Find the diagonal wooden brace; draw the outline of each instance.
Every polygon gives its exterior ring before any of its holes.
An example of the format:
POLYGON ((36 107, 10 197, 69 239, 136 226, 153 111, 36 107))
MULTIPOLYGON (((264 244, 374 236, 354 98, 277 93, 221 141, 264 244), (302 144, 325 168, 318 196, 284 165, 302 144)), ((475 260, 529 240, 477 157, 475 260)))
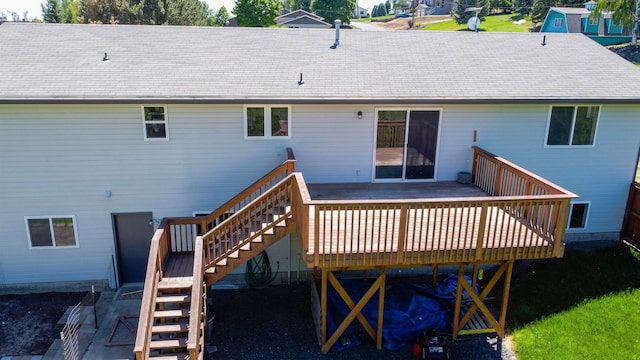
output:
MULTIPOLYGON (((473 301, 473 305, 469 309, 465 315, 456 325, 456 335, 469 320, 476 310, 480 309, 483 314, 490 323, 500 338, 504 338, 504 328, 506 316, 506 311, 513 261, 508 261, 503 263, 487 284, 479 296, 475 292, 472 287, 468 284, 464 278, 459 276, 459 283, 470 295, 473 301), (500 316, 500 321, 496 320, 484 303, 484 300, 503 275, 506 270, 500 316)), ((457 298, 456 301, 462 300, 457 298)))
MULTIPOLYGON (((321 349, 322 353, 327 353, 348 327, 361 313, 361 311, 376 292, 384 285, 386 272, 383 272, 379 278, 373 283, 369 289, 351 310, 351 311, 327 341, 322 345, 321 349)), ((345 295, 339 293, 344 301, 348 303, 344 296, 350 299, 342 287, 341 285, 340 288, 345 295)), ((333 275, 329 272, 327 272, 329 280, 333 275)), ((326 313, 326 306, 321 310, 326 313)), ((377 331, 382 332, 381 327, 377 331)), ((334 282, 330 280, 335 286, 334 282)))

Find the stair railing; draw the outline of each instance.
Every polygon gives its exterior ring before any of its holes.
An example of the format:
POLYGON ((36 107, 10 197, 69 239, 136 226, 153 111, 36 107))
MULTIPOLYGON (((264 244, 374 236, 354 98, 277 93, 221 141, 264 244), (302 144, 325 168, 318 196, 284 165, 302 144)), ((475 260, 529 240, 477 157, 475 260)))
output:
POLYGON ((291 148, 287 148, 287 160, 286 160, 267 174, 255 182, 207 216, 203 223, 201 233, 205 233, 211 230, 227 218, 237 212, 266 191, 295 171, 295 158, 291 148))
POLYGON ((212 267, 218 262, 228 257, 255 239, 287 219, 292 215, 290 206, 292 199, 292 194, 294 175, 290 175, 283 180, 262 193, 238 211, 231 215, 202 236, 204 247, 205 269, 212 267))
POLYGON ((134 352, 137 360, 145 360, 149 357, 151 336, 153 321, 154 306, 157 293, 158 284, 162 279, 162 275, 163 263, 166 259, 170 250, 168 235, 168 231, 169 219, 163 219, 155 233, 151 241, 142 300, 135 345, 134 346, 134 352))
POLYGON ((200 359, 199 354, 203 352, 204 333, 207 326, 203 322, 203 318, 206 319, 206 295, 203 290, 204 272, 204 261, 203 240, 201 236, 197 236, 195 243, 194 252, 193 277, 189 321, 190 326, 188 332, 187 350, 191 359, 200 359))

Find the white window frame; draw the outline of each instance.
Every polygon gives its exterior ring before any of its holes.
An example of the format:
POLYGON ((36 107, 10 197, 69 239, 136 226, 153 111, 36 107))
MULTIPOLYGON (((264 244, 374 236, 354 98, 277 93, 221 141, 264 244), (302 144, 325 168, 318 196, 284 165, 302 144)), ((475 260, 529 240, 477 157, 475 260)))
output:
POLYGON ((588 16, 588 25, 590 26, 594 26, 598 24, 598 22, 599 18, 594 18, 590 16, 588 16))
POLYGON ((555 148, 590 148, 595 147, 597 136, 597 132, 599 127, 601 114, 603 109, 602 105, 585 105, 563 104, 554 104, 549 107, 547 119, 547 124, 544 141, 544 147, 555 148), (568 142, 568 144, 554 144, 550 145, 548 144, 551 121, 552 112, 554 107, 573 107, 574 109, 568 142), (577 115, 578 111, 576 110, 581 107, 594 107, 598 108, 598 115, 596 119, 595 127, 593 135, 593 140, 591 144, 581 145, 572 145, 577 115))
POLYGON ((77 223, 75 215, 47 215, 43 216, 24 216, 28 244, 30 249, 37 250, 62 249, 66 249, 79 248, 79 240, 77 228, 77 223), (33 246, 32 238, 30 229, 29 225, 29 221, 34 219, 45 219, 49 220, 49 223, 52 241, 52 246, 33 246), (53 230, 53 219, 57 218, 71 218, 73 223, 73 228, 75 240, 75 245, 56 245, 55 233, 53 230))
POLYGON ((564 19, 562 18, 558 18, 554 19, 554 27, 557 28, 561 28, 563 27, 564 19))
POLYGON ((591 202, 589 201, 574 201, 576 202, 571 202, 571 206, 570 208, 569 215, 567 223, 567 231, 578 231, 587 229, 588 225, 589 214, 591 210, 591 202), (574 207, 574 205, 585 205, 586 203, 586 211, 584 215, 584 226, 582 227, 570 227, 571 219, 574 207))
POLYGON ((169 141, 169 128, 168 109, 167 105, 155 104, 143 104, 141 107, 141 111, 143 132, 143 136, 145 141, 169 141), (151 107, 162 107, 164 110, 164 120, 162 121, 154 120, 156 121, 145 121, 145 108, 149 108, 151 107), (159 124, 164 125, 165 131, 165 137, 148 137, 146 124, 159 124))
POLYGON ((243 116, 244 138, 246 140, 261 140, 268 139, 272 140, 281 139, 291 139, 292 131, 291 105, 281 104, 247 104, 243 106, 243 116), (247 112, 248 108, 264 108, 264 134, 261 136, 249 136, 248 131, 248 119, 247 112), (287 136, 273 136, 271 126, 271 108, 287 108, 287 136))

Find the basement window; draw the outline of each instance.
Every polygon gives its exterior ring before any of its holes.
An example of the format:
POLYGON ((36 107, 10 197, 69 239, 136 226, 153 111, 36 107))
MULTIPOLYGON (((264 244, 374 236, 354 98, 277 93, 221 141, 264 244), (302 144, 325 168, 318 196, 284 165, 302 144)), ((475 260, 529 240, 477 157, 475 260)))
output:
POLYGON ((25 217, 26 230, 28 235, 30 248, 45 248, 78 247, 75 216, 70 215, 68 216, 51 216, 25 217))
POLYGON ((568 228, 571 229, 584 229, 586 228, 589 206, 589 202, 577 202, 572 204, 571 209, 569 217, 569 221, 568 228))
POLYGON ((284 105, 271 106, 269 105, 246 105, 244 108, 244 117, 245 139, 291 139, 290 128, 291 110, 290 106, 284 105))
POLYGON ((595 141, 595 137, 599 114, 600 106, 552 106, 550 112, 547 133, 546 146, 593 146, 595 141))
POLYGON ((143 106, 142 108, 144 136, 145 140, 168 140, 168 129, 167 106, 143 106))

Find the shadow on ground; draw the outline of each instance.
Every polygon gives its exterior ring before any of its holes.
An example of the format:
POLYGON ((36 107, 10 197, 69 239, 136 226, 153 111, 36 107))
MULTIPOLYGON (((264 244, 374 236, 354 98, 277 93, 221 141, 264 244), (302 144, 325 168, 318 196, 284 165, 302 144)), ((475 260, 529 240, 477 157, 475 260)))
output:
MULTIPOLYGON (((329 360, 338 359, 413 359, 411 346, 392 351, 384 349, 377 350, 373 341, 369 339, 358 346, 338 352, 321 353, 311 315, 310 304, 310 283, 275 286, 263 289, 225 290, 213 290, 211 307, 215 315, 212 334, 213 342, 217 349, 211 358, 220 359, 313 359, 329 360)), ((452 346, 451 359, 464 359, 485 360, 502 359, 502 346, 494 334, 489 335, 461 337, 452 346)))

